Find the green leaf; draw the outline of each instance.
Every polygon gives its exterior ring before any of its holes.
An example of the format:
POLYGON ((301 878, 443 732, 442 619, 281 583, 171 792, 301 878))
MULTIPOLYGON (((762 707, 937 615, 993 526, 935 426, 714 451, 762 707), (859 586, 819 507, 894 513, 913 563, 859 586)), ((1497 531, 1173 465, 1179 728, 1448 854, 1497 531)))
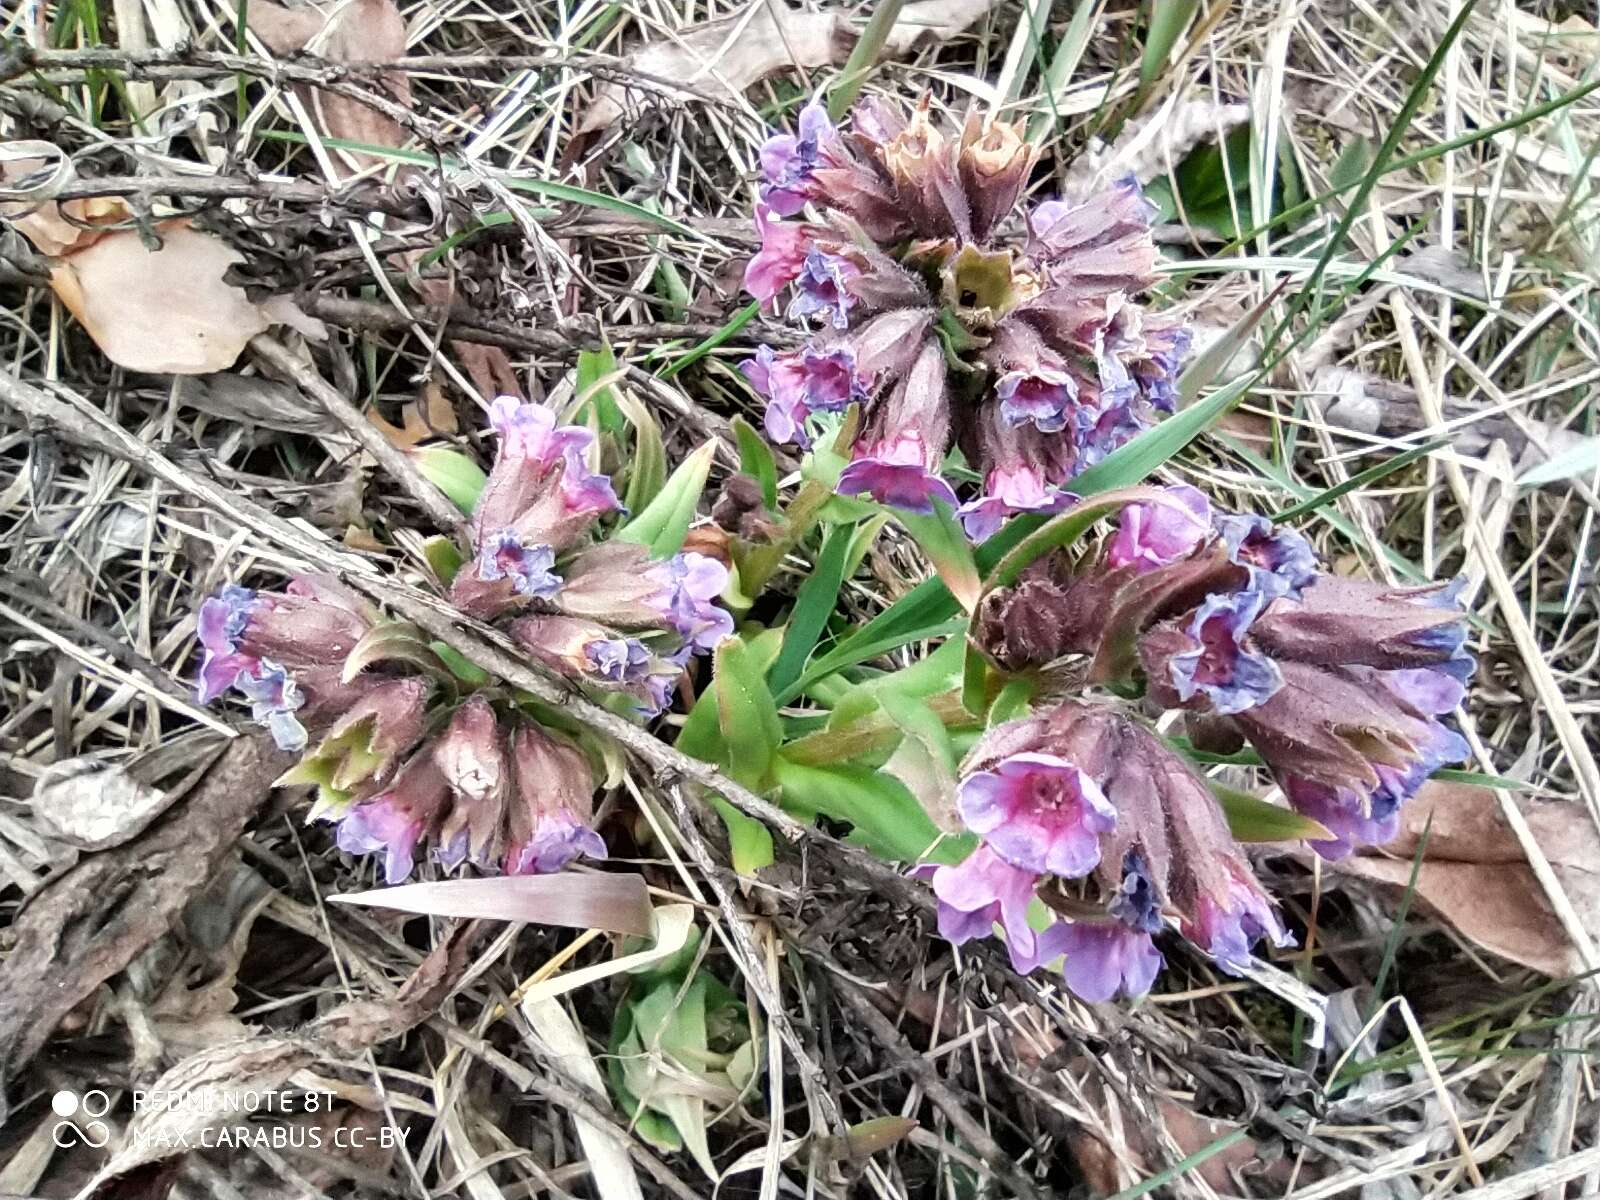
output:
POLYGON ((443 587, 448 588, 451 584, 463 563, 464 559, 459 549, 451 539, 442 535, 435 535, 426 539, 422 544, 422 555, 428 566, 434 573, 443 587))
POLYGON ((752 876, 775 861, 775 848, 771 833, 762 822, 743 813, 719 795, 710 795, 710 802, 724 823, 729 839, 732 867, 741 876, 752 876))
POLYGON ((1328 171, 1328 180, 1333 190, 1340 191, 1355 187, 1370 169, 1375 159, 1375 149, 1372 142, 1364 136, 1357 135, 1340 152, 1328 171))
MULTIPOLYGON (((496 182, 510 190, 545 196, 558 201, 615 212, 714 246, 718 245, 714 239, 683 223, 638 204, 607 194, 560 182, 515 175, 479 163, 475 169, 492 174, 496 182)), ((427 152, 408 150, 333 137, 321 137, 321 144, 331 148, 357 151, 381 160, 417 164, 431 169, 441 167, 456 171, 462 167, 460 160, 427 152)), ((290 131, 262 131, 257 134, 263 139, 303 144, 307 142, 305 135, 290 131)))
POLYGON ((437 487, 464 513, 470 515, 474 510, 488 478, 475 459, 459 451, 445 446, 433 445, 410 450, 410 456, 419 473, 437 487))
POLYGON ((599 349, 584 349, 579 352, 575 373, 575 396, 573 420, 587 408, 594 412, 602 429, 609 432, 620 431, 622 418, 611 383, 622 374, 609 343, 603 342, 599 349))
POLYGON ((427 644, 446 667, 457 679, 473 688, 482 687, 491 682, 491 676, 486 672, 443 641, 433 641, 427 644))
POLYGON ((740 460, 740 471, 753 478, 760 484, 764 503, 769 509, 776 510, 778 502, 778 476, 774 455, 766 440, 741 416, 735 416, 730 423, 734 432, 740 460))
POLYGON ((1184 31, 1200 7, 1199 0, 1149 0, 1150 16, 1140 66, 1140 91, 1147 88, 1159 78, 1184 31))
POLYGON ((951 507, 936 499, 933 503, 935 513, 928 515, 898 512, 898 518, 929 560, 950 594, 968 611, 975 609, 981 585, 972 547, 951 507))
POLYGON ((1207 783, 1223 810, 1231 831, 1238 841, 1246 843, 1284 842, 1301 840, 1330 841, 1335 836, 1322 824, 1291 809, 1269 803, 1248 793, 1207 778, 1207 783))
POLYGON ((766 785, 770 765, 782 742, 782 729, 775 703, 764 679, 759 658, 749 644, 736 638, 727 638, 719 644, 714 655, 718 719, 725 755, 724 767, 735 780, 755 790, 766 785))
POLYGON ((790 763, 780 753, 773 761, 773 777, 782 788, 782 806, 801 815, 820 814, 854 827, 847 841, 891 861, 917 862, 941 835, 914 796, 898 780, 869 768, 847 765, 821 767, 790 763))
POLYGON ((341 680, 349 684, 366 668, 377 662, 402 662, 449 683, 451 672, 414 625, 399 621, 386 621, 373 626, 350 650, 343 663, 341 680))
POLYGON ((800 586, 787 624, 782 648, 768 675, 768 681, 774 692, 781 692, 799 676, 836 606, 854 530, 852 526, 836 525, 828 528, 815 564, 800 586))
POLYGON ((629 512, 638 512, 646 507, 662 492, 667 476, 667 459, 658 423, 645 405, 629 393, 623 392, 617 396, 617 406, 634 430, 634 444, 623 501, 629 512))
POLYGON ((732 339, 741 329, 760 313, 760 302, 753 301, 737 313, 717 331, 695 346, 659 373, 663 380, 669 379, 732 339))
POLYGON ((681 548, 707 480, 717 443, 709 440, 689 455, 645 508, 614 534, 616 538, 649 547, 654 558, 666 558, 681 548))

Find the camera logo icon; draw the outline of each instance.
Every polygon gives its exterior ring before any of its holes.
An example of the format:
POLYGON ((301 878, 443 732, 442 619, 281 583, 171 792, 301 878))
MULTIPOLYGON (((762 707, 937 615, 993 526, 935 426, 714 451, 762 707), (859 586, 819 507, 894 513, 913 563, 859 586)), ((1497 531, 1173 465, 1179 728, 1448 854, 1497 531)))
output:
POLYGON ((111 1140, 110 1124, 101 1119, 110 1112, 111 1102, 107 1093, 98 1089, 88 1091, 80 1095, 69 1090, 58 1091, 51 1099, 52 1111, 60 1118, 52 1130, 53 1143, 60 1149, 80 1144, 95 1149, 104 1148, 111 1140))

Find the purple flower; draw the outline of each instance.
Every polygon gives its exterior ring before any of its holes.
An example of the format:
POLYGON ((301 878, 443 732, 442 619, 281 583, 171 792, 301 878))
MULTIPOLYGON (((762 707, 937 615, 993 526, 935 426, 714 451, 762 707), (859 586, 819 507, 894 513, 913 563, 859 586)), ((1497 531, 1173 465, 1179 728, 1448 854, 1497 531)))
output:
POLYGON ((1264 937, 1277 947, 1293 946, 1296 940, 1284 928, 1270 901, 1257 884, 1237 863, 1229 862, 1227 892, 1219 897, 1201 893, 1194 899, 1192 916, 1181 925, 1183 934, 1207 953, 1228 974, 1238 975, 1250 965, 1252 945, 1264 937))
MULTIPOLYGON (((543 406, 500 397, 491 405, 490 422, 500 438, 498 451, 472 516, 471 525, 475 548, 481 553, 507 530, 514 534, 523 547, 548 546, 559 552, 582 538, 597 517, 620 508, 609 478, 589 471, 585 457, 594 435, 579 426, 558 426, 553 411, 543 406)), ((482 576, 486 579, 507 577, 503 574, 482 576)))
POLYGON ((384 853, 385 857, 385 880, 392 885, 403 881, 413 869, 416 844, 436 828, 447 796, 447 785, 430 749, 425 749, 412 757, 388 789, 348 809, 340 820, 336 838, 339 849, 352 854, 384 853))
POLYGON ((257 594, 252 590, 228 584, 219 593, 202 604, 197 620, 197 634, 205 655, 197 677, 199 703, 210 703, 232 687, 242 674, 254 668, 258 659, 238 651, 238 641, 246 629, 257 603, 257 594))
POLYGON ((857 301, 847 288, 850 280, 860 270, 844 259, 813 248, 807 253, 796 278, 797 291, 786 313, 791 320, 816 313, 826 313, 833 326, 838 329, 848 328, 849 310, 857 301))
POLYGON ((1277 528, 1265 518, 1255 515, 1218 515, 1214 523, 1232 562, 1249 571, 1250 587, 1270 599, 1285 595, 1299 600, 1303 588, 1311 583, 1318 575, 1315 552, 1303 536, 1289 527, 1277 528))
POLYGON ((1251 625, 1267 602, 1259 592, 1244 591, 1225 594, 1212 593, 1197 609, 1186 630, 1194 648, 1174 653, 1168 660, 1168 674, 1179 699, 1187 702, 1199 694, 1209 700, 1211 711, 1222 715, 1238 713, 1265 703, 1283 685, 1279 668, 1272 660, 1243 646, 1251 625))
POLYGON ((1055 433, 1064 429, 1078 397, 1077 385, 1070 375, 1063 371, 1040 365, 1030 370, 1012 370, 1001 376, 994 386, 1003 420, 1013 428, 1030 422, 1042 433, 1055 433))
POLYGON ((505 529, 491 536, 481 545, 477 560, 477 574, 480 579, 488 582, 510 579, 516 592, 527 597, 547 598, 557 594, 563 579, 552 570, 555 558, 554 550, 545 544, 526 547, 512 530, 505 529))
POLYGON ((683 551, 654 569, 653 574, 664 586, 658 602, 667 621, 694 651, 710 651, 723 639, 733 634, 733 616, 715 603, 727 586, 729 577, 727 568, 716 559, 691 551, 683 551))
POLYGON ((1048 487, 1041 473, 1033 467, 1022 465, 1009 469, 997 466, 988 476, 985 493, 976 499, 961 506, 958 512, 968 538, 975 542, 982 542, 995 533, 1006 518, 1017 512, 1060 512, 1077 502, 1078 496, 1063 489, 1048 487))
POLYGON ((755 357, 740 364, 751 385, 769 400, 764 422, 768 435, 774 442, 808 444, 804 429, 805 418, 812 412, 844 410, 851 402, 867 398, 864 378, 857 372, 854 353, 847 345, 828 348, 808 347, 800 351, 775 354, 769 346, 760 346, 755 357))
POLYGON ((760 160, 764 182, 760 197, 776 214, 790 216, 800 212, 811 193, 812 174, 818 164, 823 141, 834 137, 835 130, 819 97, 814 99, 801 110, 798 125, 798 136, 780 133, 769 138, 760 149, 760 160))
POLYGON ((983 837, 1002 858, 1025 870, 1074 878, 1087 874, 1100 861, 1100 837, 1115 828, 1117 814, 1094 781, 1071 762, 1051 754, 1019 753, 999 761, 992 769, 970 774, 959 783, 957 807, 966 826, 983 837))
POLYGON ((582 426, 558 426, 554 411, 543 405, 521 401, 511 396, 502 395, 495 398, 488 410, 490 427, 499 438, 498 459, 532 463, 542 469, 549 469, 559 462, 570 463, 591 444, 594 435, 582 426))
POLYGON ((592 669, 592 674, 601 679, 619 683, 633 682, 645 674, 653 657, 648 648, 635 638, 602 638, 589 641, 582 647, 585 657, 592 669))
POLYGON ((1178 374, 1183 360, 1187 357, 1192 339, 1188 329, 1180 325, 1157 327, 1147 325, 1143 331, 1144 355, 1133 363, 1132 374, 1144 399, 1156 409, 1169 413, 1176 411, 1178 396, 1178 374))
POLYGON ((305 704, 305 697, 283 666, 264 658, 257 661, 252 674, 247 672, 239 675, 234 684, 251 703, 253 719, 267 728, 279 750, 304 751, 308 741, 307 730, 293 714, 305 704))
POLYGON ((990 936, 996 923, 1002 925, 1011 962, 1018 973, 1026 975, 1061 952, 1054 948, 1055 936, 1051 929, 1035 932, 1027 918, 1040 875, 1014 866, 982 844, 958 866, 942 865, 930 870, 932 888, 938 901, 937 919, 940 935, 956 946, 974 938, 990 936))
POLYGON ((748 264, 744 276, 744 288, 764 306, 773 300, 779 292, 799 275, 811 246, 810 238, 805 226, 771 220, 772 212, 766 205, 757 204, 755 211, 755 223, 761 238, 761 248, 748 264))
POLYGON ((1066 955, 1062 976, 1069 989, 1083 1001, 1104 1002, 1120 994, 1135 997, 1149 992, 1164 963, 1150 933, 1132 928, 1119 920, 1099 923, 1080 922, 1064 923, 1055 939, 1058 948, 1066 955))
POLYGON ((1104 563, 1112 568, 1134 565, 1142 573, 1167 565, 1187 556, 1209 536, 1211 515, 1209 501, 1200 491, 1188 485, 1177 485, 1164 490, 1171 502, 1141 501, 1126 506, 1120 513, 1118 530, 1107 546, 1104 563))
POLYGON ((385 880, 389 885, 399 884, 413 870, 415 845, 423 830, 423 822, 407 811, 389 795, 353 807, 339 823, 336 840, 339 849, 354 856, 382 852, 385 856, 385 880))
POLYGON ((836 488, 842 495, 868 494, 881 503, 922 514, 932 513, 934 499, 956 506, 956 496, 951 486, 930 467, 927 448, 920 434, 913 430, 905 430, 892 439, 865 447, 842 471, 836 488))
POLYGON ((511 756, 518 798, 510 813, 511 824, 505 870, 510 874, 553 873, 582 855, 601 860, 607 857, 606 844, 588 824, 592 819, 593 776, 582 751, 532 725, 522 723, 511 737, 511 756))

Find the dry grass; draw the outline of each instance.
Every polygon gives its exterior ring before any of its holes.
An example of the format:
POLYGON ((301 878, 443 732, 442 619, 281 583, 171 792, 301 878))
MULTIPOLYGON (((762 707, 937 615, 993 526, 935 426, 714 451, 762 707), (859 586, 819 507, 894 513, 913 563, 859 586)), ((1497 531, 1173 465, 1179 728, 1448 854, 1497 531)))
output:
MULTIPOLYGON (((635 848, 659 901, 694 904, 706 931, 703 964, 748 1001, 767 1070, 711 1134, 716 1167, 744 1166, 721 1193, 922 1196, 1066 1194, 1075 1187, 1320 1198, 1371 1187, 1404 1200, 1475 1190, 1502 1198, 1600 1187, 1590 985, 1545 983, 1413 904, 1394 935, 1399 892, 1282 857, 1263 864, 1312 946, 1279 964, 1328 1001, 1328 1053, 1316 1055, 1305 1016, 1260 982, 1229 980, 1181 950, 1149 1003, 1093 1008, 927 936, 928 919, 813 837, 753 887, 732 883, 673 772, 639 760, 610 802, 615 853, 635 848), (872 1157, 849 1154, 848 1128, 896 1113, 921 1125, 872 1157), (1341 1055, 1366 1068, 1327 1093, 1341 1055)), ((136 72, 118 69, 142 48, 234 52, 234 5, 196 0, 103 4, 10 7, 0 33, 23 47, 66 10, 80 17, 60 56, 0 90, 0 133, 51 142, 75 158, 84 194, 97 176, 162 176, 164 196, 241 249, 251 281, 304 295, 333 331, 309 363, 343 395, 395 417, 423 386, 438 387, 466 431, 481 425, 473 371, 386 255, 434 248, 488 214, 509 214, 421 269, 461 305, 448 336, 500 345, 530 395, 570 396, 575 349, 603 327, 667 427, 674 458, 752 404, 730 367, 764 331, 758 321, 679 375, 662 372, 734 314, 756 149, 769 119, 794 107, 798 80, 778 75, 734 101, 664 101, 648 80, 631 93, 638 113, 581 141, 572 134, 630 47, 737 8, 657 3, 407 3, 411 143, 464 165, 421 173, 423 199, 383 186, 384 162, 334 186, 303 82, 326 69, 291 57, 273 68, 256 45, 242 126, 235 68, 176 55, 136 72), (662 211, 696 230, 694 238, 518 189, 523 179, 561 180, 662 211), (88 15, 113 53, 89 66, 88 15), (155 116, 129 129, 119 93, 155 116), (217 180, 243 181, 232 200, 205 190, 217 180)), ((1596 432, 1599 102, 1592 94, 1550 115, 1391 173, 1369 194, 1325 283, 1329 296, 1403 236, 1414 239, 1289 354, 1244 407, 1171 468, 1239 507, 1273 513, 1435 437, 1449 444, 1305 518, 1328 558, 1352 571, 1468 576, 1481 674, 1469 718, 1481 770, 1522 782, 1533 805, 1557 805, 1575 827, 1600 820, 1596 468, 1544 487, 1518 487, 1518 472, 1596 432)), ((186 697, 197 599, 227 579, 272 576, 329 553, 407 570, 346 533, 426 522, 303 388, 247 353, 225 383, 129 375, 108 365, 41 284, 43 264, 10 232, 0 244, 0 343, 8 375, 71 398, 65 424, 28 421, 14 389, 1 394, 0 779, 0 935, 78 857, 28 798, 85 758, 175 791, 225 736, 186 697), (97 409, 145 449, 112 453, 82 414, 97 409)), ((1302 195, 1319 195, 1392 128, 1456 5, 1213 1, 1151 89, 1139 91, 1135 5, 1099 5, 1077 71, 1049 98, 1017 3, 999 4, 964 34, 877 69, 871 86, 960 108, 976 98, 1053 124, 1049 170, 1078 182, 1096 168, 1161 178, 1193 147, 1248 121, 1257 152, 1231 188, 1242 228, 1262 224, 1288 170, 1302 195)), ((255 1027, 294 1029, 351 995, 389 996, 441 932, 321 901, 365 882, 291 795, 277 794, 180 922, 75 1008, 50 1049, 9 1082, 0 1192, 68 1196, 98 1162, 84 1150, 49 1153, 49 1092, 140 1085, 184 1053, 255 1027)), ((194 1154, 177 1185, 187 1195, 585 1195, 595 1187, 567 1114, 583 1102, 625 1124, 510 1000, 531 983, 610 956, 605 939, 514 927, 476 940, 465 979, 422 1029, 314 1073, 356 1123, 409 1130, 399 1150, 377 1155, 194 1154)), ((1560 6, 1483 0, 1398 144, 1401 156, 1433 150, 1590 82, 1600 70, 1600 34, 1560 6)), ((1267 328, 1288 314, 1344 199, 1234 245, 1179 218, 1162 231, 1175 256, 1166 301, 1219 330, 1274 292, 1267 328)), ((1600 919, 1525 824, 1511 831, 1557 916, 1581 944, 1600 919)), ((863 614, 904 593, 919 569, 905 545, 888 540, 845 594, 863 614)), ((646 1162, 632 1141, 647 1194, 710 1195, 712 1186, 686 1154, 646 1162)), ((571 1009, 602 1064, 617 980, 571 993, 571 1009)), ((1058 39, 1077 5, 1028 5, 1058 39)), ((381 98, 381 85, 358 71, 348 86, 381 98)))

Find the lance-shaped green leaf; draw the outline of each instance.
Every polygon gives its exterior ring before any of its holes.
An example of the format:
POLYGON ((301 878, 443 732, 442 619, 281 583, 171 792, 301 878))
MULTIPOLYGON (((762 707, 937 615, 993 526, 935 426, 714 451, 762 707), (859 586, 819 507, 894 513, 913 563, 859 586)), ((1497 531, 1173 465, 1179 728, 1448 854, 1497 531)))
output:
POLYGON ((917 800, 934 825, 947 834, 959 834, 964 828, 956 808, 957 769, 958 757, 945 724, 928 704, 886 690, 879 697, 884 710, 903 735, 900 745, 884 765, 883 771, 899 780, 917 800))
POLYGON ((708 441, 687 457, 645 508, 612 535, 621 540, 647 546, 655 558, 666 558, 680 550, 705 486, 716 447, 715 441, 708 441))
POLYGON ((755 790, 766 786, 770 767, 783 738, 777 709, 766 683, 758 657, 749 644, 736 638, 727 638, 720 643, 715 652, 716 702, 724 756, 723 766, 736 781, 755 790))
POLYGON ((487 475, 473 458, 462 452, 447 446, 432 445, 415 448, 409 453, 420 474, 438 487, 463 513, 471 515, 487 482, 487 475))
POLYGON ((574 399, 569 411, 569 420, 580 420, 585 412, 592 413, 600 430, 610 433, 620 432, 624 417, 618 405, 613 385, 622 375, 609 342, 603 342, 599 349, 580 349, 575 368, 574 399))
POLYGON ((1240 842, 1249 843, 1287 842, 1300 840, 1333 841, 1333 835, 1320 823, 1289 808, 1272 804, 1246 792, 1226 786, 1212 779, 1207 779, 1207 783, 1222 808, 1233 836, 1240 842))
POLYGON ((934 514, 924 515, 901 512, 896 515, 931 563, 941 581, 960 606, 969 613, 975 610, 982 586, 972 547, 953 511, 947 504, 934 500, 934 514))
POLYGON ((740 471, 756 480, 761 488, 764 502, 769 509, 776 509, 778 500, 778 476, 776 463, 772 450, 764 438, 741 416, 735 416, 730 423, 734 433, 740 461, 740 471))
POLYGON ((852 526, 836 525, 828 528, 813 568, 801 583, 785 630, 783 646, 768 675, 771 689, 780 691, 797 678, 836 608, 839 592, 842 587, 854 530, 852 526))
POLYGON ((643 511, 660 493, 667 477, 667 459, 658 423, 645 405, 630 393, 623 391, 617 394, 617 406, 634 430, 633 452, 628 467, 623 502, 629 512, 643 511))
POLYGON ((807 816, 823 815, 854 827, 846 840, 884 858, 895 861, 914 862, 922 858, 942 835, 912 793, 899 781, 874 769, 846 764, 822 767, 794 763, 780 753, 774 760, 772 774, 782 789, 782 804, 788 811, 807 816))

